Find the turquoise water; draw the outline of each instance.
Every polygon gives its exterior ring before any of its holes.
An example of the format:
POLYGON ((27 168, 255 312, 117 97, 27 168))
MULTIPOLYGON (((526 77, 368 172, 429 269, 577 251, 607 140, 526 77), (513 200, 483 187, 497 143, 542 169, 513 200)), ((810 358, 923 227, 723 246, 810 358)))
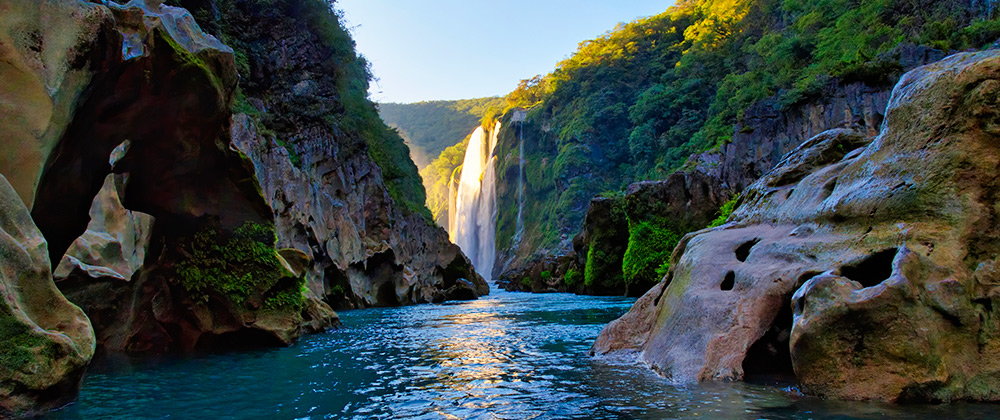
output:
POLYGON ((472 302, 349 311, 340 313, 345 329, 305 337, 293 347, 230 353, 154 359, 107 358, 97 361, 89 371, 77 402, 49 416, 56 419, 250 419, 401 418, 437 419, 624 418, 876 418, 895 416, 931 418, 992 417, 1000 406, 967 404, 914 406, 835 402, 799 397, 793 387, 736 383, 675 386, 628 359, 590 357, 586 353, 602 326, 626 312, 634 300, 623 298, 585 297, 562 294, 520 294, 496 291, 489 297, 472 302))

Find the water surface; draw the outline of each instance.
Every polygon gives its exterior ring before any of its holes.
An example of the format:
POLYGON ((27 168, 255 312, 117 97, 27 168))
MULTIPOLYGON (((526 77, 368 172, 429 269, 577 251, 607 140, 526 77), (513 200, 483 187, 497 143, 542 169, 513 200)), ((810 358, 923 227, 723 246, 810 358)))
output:
POLYGON ((408 418, 431 419, 632 418, 875 418, 903 416, 913 418, 992 417, 1000 406, 968 404, 909 406, 838 402, 800 397, 792 386, 733 383, 677 386, 661 378, 631 360, 620 358, 591 358, 585 353, 602 327, 628 310, 634 299, 548 294, 522 294, 494 290, 492 296, 470 302, 340 312, 345 329, 305 337, 293 347, 187 357, 150 359, 108 358, 96 362, 88 372, 78 401, 50 416, 59 419, 133 418, 138 419, 241 419, 408 418))

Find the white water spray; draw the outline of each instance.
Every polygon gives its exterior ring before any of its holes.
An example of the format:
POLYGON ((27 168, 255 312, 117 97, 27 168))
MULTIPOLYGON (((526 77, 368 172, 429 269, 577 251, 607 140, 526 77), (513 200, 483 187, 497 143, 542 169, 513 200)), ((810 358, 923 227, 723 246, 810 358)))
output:
POLYGON ((493 153, 501 126, 498 121, 489 137, 482 127, 477 128, 470 138, 463 164, 461 177, 458 184, 453 207, 449 199, 449 214, 455 217, 449 220, 449 231, 452 241, 459 246, 472 262, 477 272, 486 279, 490 279, 495 261, 495 228, 497 212, 496 203, 496 183, 495 160, 493 153))

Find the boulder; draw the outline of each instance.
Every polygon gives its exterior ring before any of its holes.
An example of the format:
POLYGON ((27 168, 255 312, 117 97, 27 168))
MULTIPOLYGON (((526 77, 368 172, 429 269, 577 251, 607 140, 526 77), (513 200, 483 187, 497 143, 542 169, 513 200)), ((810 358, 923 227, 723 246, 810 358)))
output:
POLYGON ((716 180, 698 172, 676 172, 665 180, 637 182, 629 185, 624 195, 609 197, 596 197, 591 201, 580 234, 574 238, 573 245, 576 261, 590 279, 589 283, 576 289, 587 294, 627 295, 639 296, 660 280, 662 273, 658 274, 657 269, 668 260, 673 244, 686 233, 700 229, 712 222, 721 206, 729 199, 729 192, 718 187, 716 180), (637 247, 630 252, 629 246, 637 247))
POLYGON ((93 330, 84 312, 78 307, 66 300, 53 283, 45 240, 34 224, 25 205, 4 176, 0 175, 0 292, 4 298, 0 302, 0 403, 0 418, 37 415, 70 402, 78 391, 85 368, 95 352, 95 339, 93 330))
POLYGON ((1000 92, 1000 50, 955 55, 906 74, 893 91, 881 134, 865 148, 864 136, 841 130, 824 133, 801 145, 743 193, 742 203, 726 225, 686 235, 673 254, 671 270, 651 304, 637 305, 627 317, 654 320, 648 330, 621 322, 610 325, 601 333, 595 351, 634 350, 653 370, 676 381, 735 380, 758 374, 794 373, 805 393, 835 398, 898 401, 1000 400, 1000 364, 994 267, 1000 251, 996 195, 1000 188, 995 173, 1000 161, 997 97, 1000 92))

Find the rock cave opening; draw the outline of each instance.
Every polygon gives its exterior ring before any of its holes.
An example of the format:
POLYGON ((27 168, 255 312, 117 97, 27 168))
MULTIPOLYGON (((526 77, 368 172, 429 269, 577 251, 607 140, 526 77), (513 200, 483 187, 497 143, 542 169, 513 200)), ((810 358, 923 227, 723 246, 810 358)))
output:
POLYGON ((859 283, 865 288, 877 285, 888 279, 892 274, 892 264, 895 257, 898 252, 897 248, 890 248, 871 255, 856 263, 847 266, 841 267, 840 271, 842 276, 859 283))
MULTIPOLYGON (((395 258, 395 252, 391 248, 373 255, 365 261, 364 266, 363 275, 367 278, 366 282, 373 283, 376 301, 372 302, 377 306, 400 306, 400 300, 396 289, 397 285, 405 282, 403 275, 403 266, 396 263, 395 258)), ((357 270, 351 270, 351 272, 357 272, 357 270)))
POLYGON ((737 260, 744 263, 747 259, 753 247, 757 245, 761 241, 758 237, 742 244, 735 249, 735 253, 737 260))
POLYGON ((781 309, 768 330, 748 350, 742 364, 744 375, 744 380, 748 382, 756 382, 777 380, 782 381, 790 381, 794 379, 794 371, 791 359, 789 339, 793 321, 793 311, 788 298, 783 298, 781 309))
POLYGON ((323 300, 335 310, 341 310, 351 308, 353 302, 356 298, 352 292, 348 276, 346 272, 335 265, 331 263, 331 265, 324 269, 325 295, 323 300))
POLYGON ((720 286, 721 291, 730 291, 734 288, 735 284, 735 275, 734 271, 729 271, 725 276, 720 286))

